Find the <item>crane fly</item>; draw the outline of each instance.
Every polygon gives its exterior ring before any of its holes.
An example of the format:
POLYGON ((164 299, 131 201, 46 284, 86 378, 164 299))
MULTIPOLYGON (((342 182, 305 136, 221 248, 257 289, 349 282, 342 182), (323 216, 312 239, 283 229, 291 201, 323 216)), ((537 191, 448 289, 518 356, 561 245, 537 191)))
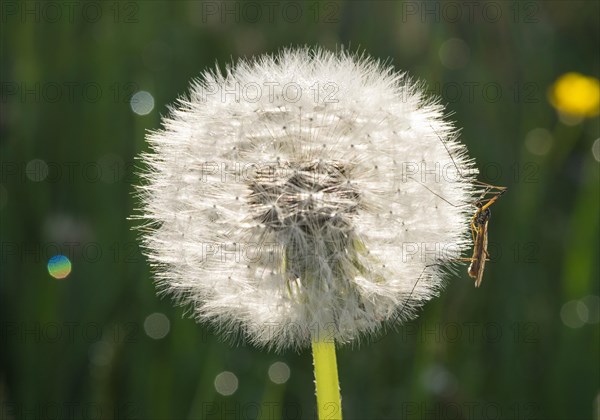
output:
POLYGON ((491 217, 491 213, 490 206, 508 189, 505 187, 492 186, 485 183, 487 189, 483 195, 487 194, 491 192, 495 194, 492 198, 485 200, 480 199, 475 202, 476 210, 471 220, 470 224, 473 240, 473 254, 471 258, 466 260, 471 262, 468 269, 468 275, 475 280, 475 287, 479 287, 482 281, 485 268, 485 264, 489 256, 487 249, 488 245, 488 224, 491 217), (489 191, 494 188, 496 191, 489 191))
MULTIPOLYGON (((438 135, 437 137, 443 145, 451 159, 457 171, 459 177, 480 186, 484 188, 483 192, 478 199, 471 204, 476 208, 471 220, 470 225, 473 242, 473 254, 471 258, 459 258, 456 260, 469 262, 468 275, 475 280, 475 287, 479 287, 482 281, 486 263, 489 259, 488 246, 488 226, 491 215, 490 207, 496 202, 499 197, 507 191, 507 187, 491 185, 477 180, 469 181, 462 173, 460 169, 446 144, 438 135), (491 195, 492 197, 487 199, 491 195)), ((452 203, 431 189, 423 183, 413 178, 413 180, 420 184, 447 203, 454 207, 460 207, 452 203)))
MULTIPOLYGON (((445 142, 436 134, 438 138, 445 148, 457 171, 459 177, 483 188, 483 191, 479 198, 470 204, 476 208, 470 222, 470 226, 473 242, 473 254, 471 258, 458 258, 455 260, 470 262, 467 272, 470 277, 474 279, 476 289, 480 286, 482 281, 486 263, 489 259, 488 246, 488 226, 491 215, 490 207, 497 201, 499 197, 507 191, 507 187, 491 185, 477 180, 470 180, 463 175, 453 156, 445 142)), ((410 177, 416 182, 447 203, 454 207, 461 207, 452 203, 415 178, 410 177)), ((418 283, 428 268, 435 265, 439 265, 439 263, 434 263, 426 266, 420 274, 411 291, 409 297, 412 295, 418 283)), ((400 310, 399 314, 403 313, 410 299, 406 299, 405 303, 400 310)))

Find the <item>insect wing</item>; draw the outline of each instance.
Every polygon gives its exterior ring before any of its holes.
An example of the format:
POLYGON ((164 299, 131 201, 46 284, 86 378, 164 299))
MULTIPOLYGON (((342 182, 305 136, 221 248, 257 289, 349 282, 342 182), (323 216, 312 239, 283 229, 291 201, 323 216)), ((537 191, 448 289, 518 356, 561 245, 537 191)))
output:
POLYGON ((481 251, 478 258, 479 264, 477 272, 475 279, 475 287, 479 287, 481 284, 487 258, 488 236, 488 219, 480 226, 478 238, 481 244, 481 251))

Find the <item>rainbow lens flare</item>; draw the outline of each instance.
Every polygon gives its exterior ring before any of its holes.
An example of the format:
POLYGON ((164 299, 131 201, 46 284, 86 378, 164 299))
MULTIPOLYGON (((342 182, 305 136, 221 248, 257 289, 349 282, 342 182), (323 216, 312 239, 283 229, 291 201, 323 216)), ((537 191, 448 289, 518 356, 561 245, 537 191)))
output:
POLYGON ((71 262, 66 256, 62 255, 55 255, 49 259, 48 264, 48 271, 51 276, 57 279, 64 279, 70 274, 71 270, 71 262))

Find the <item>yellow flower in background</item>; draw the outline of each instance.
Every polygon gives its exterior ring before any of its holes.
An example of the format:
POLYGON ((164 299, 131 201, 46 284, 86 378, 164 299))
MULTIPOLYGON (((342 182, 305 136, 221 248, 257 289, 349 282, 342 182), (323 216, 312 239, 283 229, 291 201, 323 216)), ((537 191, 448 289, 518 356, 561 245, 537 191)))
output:
POLYGON ((592 117, 600 113, 600 82, 597 78, 585 76, 574 72, 563 74, 550 88, 548 94, 550 103, 561 113, 582 117, 592 117))

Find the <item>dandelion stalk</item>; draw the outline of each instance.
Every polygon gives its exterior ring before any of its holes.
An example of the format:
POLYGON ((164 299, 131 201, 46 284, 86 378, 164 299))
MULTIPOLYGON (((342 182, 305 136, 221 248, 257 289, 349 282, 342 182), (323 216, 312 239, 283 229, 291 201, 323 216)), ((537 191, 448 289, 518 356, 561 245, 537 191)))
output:
POLYGON ((335 342, 331 340, 320 339, 313 336, 312 347, 318 414, 318 418, 322 420, 327 419, 342 419, 342 414, 335 347, 335 342))

